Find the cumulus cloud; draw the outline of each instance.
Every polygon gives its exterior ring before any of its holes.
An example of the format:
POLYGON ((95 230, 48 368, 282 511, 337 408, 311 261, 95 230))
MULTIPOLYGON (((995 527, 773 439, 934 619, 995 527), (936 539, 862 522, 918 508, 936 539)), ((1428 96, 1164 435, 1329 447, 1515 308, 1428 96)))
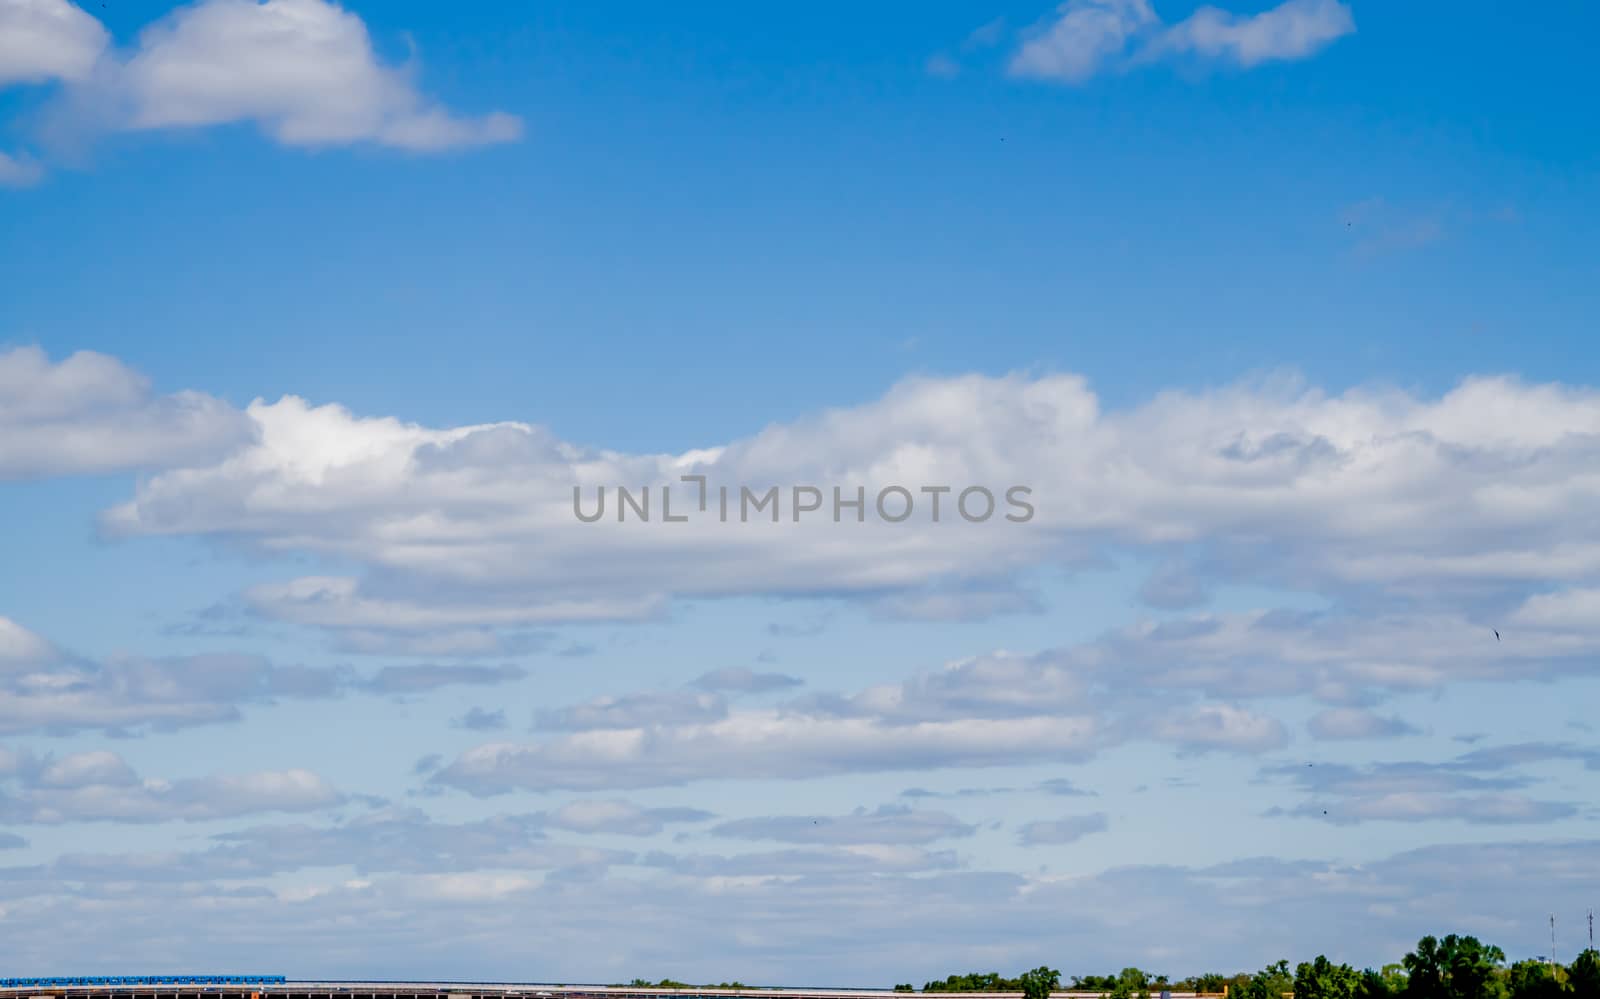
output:
POLYGON ((9 618, 0 617, 0 672, 9 672, 15 669, 24 669, 32 665, 50 663, 60 660, 63 654, 47 641, 9 618))
POLYGON ((0 187, 25 187, 33 185, 43 178, 45 172, 35 161, 25 156, 20 158, 0 150, 0 187))
POLYGON ((1321 740, 1346 740, 1396 737, 1418 733, 1416 727, 1398 717, 1385 717, 1364 708, 1347 707, 1323 709, 1309 721, 1308 728, 1314 737, 1321 740))
MULTIPOLYGON (((195 128, 249 122, 283 145, 313 147, 368 143, 422 153, 508 142, 522 137, 522 119, 500 110, 477 116, 454 112, 418 89, 415 64, 395 65, 381 57, 362 18, 329 0, 201 0, 180 7, 145 27, 127 52, 111 50, 107 31, 93 16, 66 0, 10 0, 0 7, 0 85, 61 82, 71 99, 63 106, 94 128, 129 130, 195 128)), ((18 184, 38 179, 39 167, 0 155, 0 183, 18 184)))
POLYGON ((328 145, 364 141, 422 151, 511 140, 521 135, 520 121, 500 112, 481 118, 463 118, 429 102, 416 90, 408 70, 384 65, 375 52, 365 25, 358 16, 326 0, 206 0, 175 12, 141 32, 138 47, 118 77, 132 106, 129 128, 195 127, 250 120, 280 142, 292 145, 328 145))
POLYGON ((1028 39, 1013 57, 1009 68, 1014 75, 1051 78, 1074 82, 1084 80, 1098 73, 1106 62, 1122 54, 1132 37, 1160 22, 1147 0, 1068 0, 1058 8, 1056 18, 1043 31, 1028 39))
POLYGON ((1024 787, 990 785, 979 787, 968 787, 942 792, 917 787, 909 788, 901 792, 902 797, 917 799, 958 799, 984 797, 1028 791, 1059 796, 1079 797, 1084 796, 1094 796, 1094 792, 1082 789, 1066 778, 1052 778, 1024 787))
MULTIPOLYGON (((381 807, 329 825, 290 824, 256 825, 211 835, 204 845, 190 850, 130 854, 67 852, 45 867, 30 870, 33 877, 49 881, 72 882, 104 878, 155 883, 247 880, 318 869, 348 868, 363 876, 383 873, 496 875, 502 872, 596 871, 637 859, 629 852, 549 841, 548 831, 640 837, 655 835, 670 825, 704 822, 713 814, 688 807, 645 808, 624 800, 578 800, 551 811, 501 815, 463 822, 442 822, 415 808, 381 807)), ((183 790, 180 796, 191 801, 210 793, 212 813, 239 815, 271 811, 313 811, 330 803, 296 809, 284 790, 258 787, 284 775, 255 775, 242 779, 210 779, 206 786, 183 790)), ((88 816, 118 821, 143 821, 141 810, 123 809, 124 813, 88 816)), ((0 868, 0 891, 9 873, 0 868)), ((309 798, 309 786, 299 792, 309 798)))
POLYGON ((491 731, 505 728, 507 723, 506 715, 504 710, 491 710, 479 707, 472 707, 462 716, 456 720, 455 724, 462 728, 475 731, 491 731))
POLYGON ((1238 15, 1206 5, 1177 24, 1164 24, 1147 0, 1066 0, 1049 20, 1029 33, 1012 57, 1008 70, 1016 76, 1080 83, 1104 71, 1185 54, 1246 69, 1269 61, 1287 61, 1307 58, 1356 29, 1350 7, 1339 0, 1290 0, 1254 15, 1238 15))
POLYGON ((1370 736, 1400 731, 1380 717, 1362 715, 1362 705, 1387 692, 1436 689, 1452 679, 1503 681, 1588 673, 1600 645, 1589 632, 1521 631, 1515 648, 1485 640, 1471 621, 1452 614, 1369 617, 1337 611, 1252 611, 1135 623, 1085 643, 1029 654, 994 652, 849 693, 813 692, 764 708, 732 706, 707 693, 672 691, 617 695, 542 713, 534 742, 498 742, 471 749, 432 776, 434 783, 482 794, 524 789, 651 787, 711 779, 790 779, 854 772, 913 771, 1083 759, 1114 745, 1144 740, 1167 744, 1183 755, 1207 753, 1266 754, 1286 747, 1289 733, 1282 722, 1249 704, 1268 698, 1309 697, 1330 706, 1312 725, 1320 738, 1370 736))
POLYGON ((886 805, 870 811, 863 808, 842 816, 818 815, 771 816, 739 819, 719 824, 710 831, 714 836, 748 840, 770 840, 791 843, 842 846, 881 845, 922 845, 946 838, 972 836, 978 827, 964 822, 945 812, 886 805))
POLYGON ((1204 604, 1208 597, 1203 581, 1195 569, 1180 562, 1169 560, 1158 567, 1147 579, 1139 591, 1140 599, 1151 607, 1168 610, 1179 610, 1190 609, 1204 604))
POLYGON ((1249 68, 1264 62, 1294 60, 1307 57, 1355 30, 1353 15, 1348 5, 1340 0, 1288 0, 1278 6, 1254 15, 1243 16, 1207 6, 1167 31, 1156 44, 1156 48, 1187 52, 1249 68))
POLYGON ((433 783, 487 796, 512 790, 589 789, 666 786, 708 779, 790 779, 862 772, 986 766, 1042 759, 1080 759, 1088 754, 1095 725, 1080 718, 976 719, 892 726, 881 719, 833 717, 764 711, 741 711, 715 722, 578 732, 530 743, 490 743, 466 751, 430 778, 433 783))
POLYGON ((1437 399, 1359 388, 1331 397, 1294 380, 1264 380, 1203 393, 1171 392, 1129 409, 1106 412, 1079 377, 909 379, 875 402, 768 429, 750 438, 676 455, 631 455, 577 447, 536 426, 508 423, 434 429, 288 398, 247 408, 255 439, 218 462, 150 476, 102 521, 111 536, 199 535, 282 555, 307 554, 366 566, 366 574, 310 577, 255 587, 245 597, 255 612, 343 636, 505 634, 567 622, 653 618, 674 598, 738 595, 853 596, 887 613, 961 617, 1029 610, 1031 598, 1016 580, 1039 566, 1088 567, 1117 551, 1145 552, 1183 570, 1146 595, 1165 607, 1189 603, 1216 583, 1286 585, 1339 598, 1382 593, 1393 607, 1451 606, 1510 611, 1536 588, 1547 593, 1600 580, 1600 547, 1572 541, 1600 507, 1600 491, 1586 472, 1600 456, 1600 400, 1593 391, 1500 378, 1472 378, 1437 399), (757 492, 785 484, 862 485, 869 497, 888 484, 1031 486, 1036 515, 1027 522, 967 523, 949 512, 936 524, 927 501, 904 523, 780 519, 722 523, 709 513, 685 523, 660 523, 659 489, 673 487, 677 511, 692 511, 696 488, 682 474, 757 492), (580 523, 572 497, 621 483, 656 487, 656 521, 580 523))
POLYGON ((0 480, 169 467, 212 460, 249 440, 253 428, 245 416, 217 398, 193 391, 157 396, 146 379, 112 357, 83 350, 55 363, 37 347, 18 347, 0 352, 0 480))
POLYGON ((59 758, 10 753, 0 749, 0 820, 12 824, 54 824, 97 821, 131 823, 216 820, 268 812, 309 812, 342 805, 350 799, 314 773, 301 769, 171 780, 141 779, 127 763, 114 753, 103 751, 78 752, 59 758), (5 793, 7 783, 18 785, 16 791, 5 793))
POLYGON ((1261 751, 1279 748, 1287 743, 1287 732, 1281 722, 1233 705, 1219 704, 1205 704, 1181 714, 1160 719, 1155 728, 1159 736, 1180 746, 1182 752, 1190 753, 1216 749, 1251 751, 1261 751))
POLYGON ((560 709, 541 711, 536 718, 536 727, 544 730, 571 731, 636 729, 644 726, 715 721, 727 717, 727 703, 716 694, 687 691, 665 691, 599 697, 588 702, 560 709))
MULTIPOLYGON (((1307 695, 1336 708, 1358 708, 1385 692, 1435 690, 1453 681, 1513 681, 1585 675, 1600 644, 1591 628, 1535 627, 1519 632, 1516 644, 1498 643, 1474 618, 1454 612, 1272 609, 1141 621, 1111 630, 1091 641, 1015 658, 1013 668, 1096 679, 1146 696, 1159 691, 1185 691, 1216 699, 1243 700, 1279 696, 1307 695)), ((1326 736, 1359 729, 1359 714, 1329 714, 1316 724, 1326 736)))
POLYGON ((1255 968, 1304 947, 1303 913, 1311 906, 1340 930, 1341 952, 1357 963, 1378 967, 1423 934, 1451 928, 1531 953, 1551 911, 1581 919, 1600 871, 1600 845, 1592 841, 1498 842, 1437 846, 1356 862, 1336 857, 1295 860, 1248 859, 1212 866, 1132 865, 1099 872, 1017 874, 964 868, 945 854, 899 848, 871 853, 817 848, 738 856, 652 854, 639 857, 530 840, 527 828, 505 821, 429 827, 423 820, 390 815, 344 824, 334 836, 290 829, 217 843, 224 849, 269 850, 261 856, 327 871, 286 886, 202 878, 235 862, 235 877, 251 868, 245 854, 199 862, 199 855, 83 854, 45 870, 0 869, 0 903, 7 911, 7 944, 61 965, 91 948, 109 963, 133 963, 159 946, 174 963, 240 965, 291 955, 300 974, 325 978, 362 972, 351 951, 380 953, 392 977, 525 978, 525 942, 540 939, 548 978, 578 982, 598 964, 631 969, 671 959, 675 974, 692 980, 721 981, 733 966, 746 981, 802 981, 841 986, 888 980, 885 968, 924 968, 930 952, 956 967, 1022 967, 1067 936, 1104 966, 1255 968), (1128 931, 1129 919, 1170 929, 1158 939, 1128 931), (599 934, 626 911, 630 933, 599 934), (375 865, 352 879, 338 859, 375 865))
POLYGON ((758 673, 746 667, 730 667, 705 673, 693 681, 693 685, 703 690, 747 694, 763 693, 801 686, 804 682, 797 677, 775 673, 758 673))
POLYGON ((1270 813, 1306 817, 1344 825, 1373 821, 1414 822, 1454 820, 1475 824, 1535 824, 1552 822, 1578 814, 1576 803, 1535 798, 1524 792, 1536 782, 1533 778, 1508 772, 1514 766, 1551 759, 1581 759, 1589 768, 1600 768, 1600 754, 1555 745, 1531 744, 1476 751, 1442 763, 1388 762, 1358 766, 1330 763, 1270 768, 1263 774, 1269 779, 1287 779, 1307 794, 1304 804, 1270 813))
POLYGON ((796 779, 850 773, 967 768, 1086 758, 1101 749, 1134 738, 1170 743, 1184 753, 1225 752, 1256 754, 1280 747, 1286 739, 1281 723, 1239 706, 1203 701, 1190 690, 1159 698, 1129 690, 1119 669, 1063 657, 996 654, 959 661, 899 683, 873 686, 848 695, 817 693, 765 708, 733 708, 712 695, 674 691, 610 697, 541 714, 537 741, 490 743, 467 751, 432 775, 431 782, 485 796, 510 790, 589 789, 667 786, 708 779, 796 779))
POLYGON ((109 35, 96 19, 67 0, 7 0, 0 8, 0 86, 22 83, 40 83, 56 80, 81 80, 89 75, 109 42, 109 35))
POLYGON ((668 824, 702 822, 713 817, 712 813, 697 809, 680 807, 664 808, 645 808, 625 799, 576 800, 542 816, 550 828, 586 834, 596 833, 634 836, 650 836, 661 832, 668 824))
POLYGON ((368 692, 391 695, 427 693, 447 686, 480 686, 506 684, 523 678, 528 674, 523 668, 509 665, 497 667, 468 666, 410 665, 385 667, 380 669, 367 679, 357 681, 355 685, 368 692))
POLYGON ((341 675, 334 671, 275 666, 259 656, 210 654, 182 657, 142 658, 122 657, 98 663, 57 654, 0 664, 0 735, 33 732, 64 733, 87 730, 118 732, 152 727, 168 729, 236 719, 241 705, 288 698, 333 696, 341 686, 341 675))
POLYGON ((236 720, 242 707, 296 699, 327 698, 350 694, 415 694, 455 685, 479 686, 514 681, 526 674, 518 667, 390 666, 368 676, 346 668, 318 668, 278 665, 260 656, 220 653, 163 657, 120 656, 97 662, 67 653, 9 619, 0 616, 0 735, 27 733, 61 734, 91 730, 122 734, 150 729, 171 729, 236 720))
POLYGON ((671 854, 657 850, 641 858, 642 865, 666 870, 680 876, 718 881, 735 879, 871 877, 957 869, 961 862, 953 851, 932 851, 916 846, 892 845, 860 845, 801 849, 791 849, 727 855, 703 853, 693 854, 671 854))
POLYGON ((1109 827, 1109 816, 1103 812, 1064 817, 1060 819, 1035 821, 1023 824, 1018 831, 1018 841, 1025 846, 1060 845, 1075 842, 1093 833, 1106 831, 1109 827))

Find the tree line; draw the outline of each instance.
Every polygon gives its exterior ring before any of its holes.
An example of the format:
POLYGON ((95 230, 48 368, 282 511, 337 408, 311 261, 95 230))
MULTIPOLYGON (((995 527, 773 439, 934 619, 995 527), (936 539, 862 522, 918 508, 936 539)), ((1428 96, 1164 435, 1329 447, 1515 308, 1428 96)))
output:
MULTIPOLYGON (((1285 959, 1254 973, 1200 975, 1177 980, 1129 967, 1114 975, 1080 975, 1064 981, 1059 971, 1042 966, 1008 979, 996 973, 973 973, 925 983, 920 992, 1021 992, 1028 999, 1046 999, 1053 990, 1098 992, 1108 999, 1150 999, 1152 992, 1169 991, 1227 994, 1230 999, 1426 999, 1600 999, 1600 955, 1593 947, 1582 952, 1567 966, 1536 958, 1508 963, 1503 950, 1472 937, 1451 934, 1440 939, 1427 935, 1398 963, 1360 970, 1319 956, 1292 968, 1285 959)), ((897 992, 919 992, 908 983, 894 986, 897 992)))

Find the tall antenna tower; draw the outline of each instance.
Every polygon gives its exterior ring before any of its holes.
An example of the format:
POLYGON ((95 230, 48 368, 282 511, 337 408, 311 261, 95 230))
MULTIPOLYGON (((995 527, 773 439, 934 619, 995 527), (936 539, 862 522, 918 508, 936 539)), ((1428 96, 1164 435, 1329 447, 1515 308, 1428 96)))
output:
POLYGON ((1550 963, 1552 967, 1556 966, 1556 946, 1555 923, 1555 918, 1552 913, 1549 918, 1551 931, 1550 963))
POLYGON ((1590 908, 1587 915, 1588 923, 1588 929, 1589 949, 1594 950, 1594 910, 1590 908))

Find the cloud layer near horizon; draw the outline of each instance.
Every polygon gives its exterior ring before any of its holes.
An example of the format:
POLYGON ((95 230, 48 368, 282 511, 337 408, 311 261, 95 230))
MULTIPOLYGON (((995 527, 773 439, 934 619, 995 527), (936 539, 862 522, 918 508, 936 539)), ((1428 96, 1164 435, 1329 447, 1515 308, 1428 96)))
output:
MULTIPOLYGON (((551 906, 565 915, 549 939, 606 924, 626 905, 644 924, 607 959, 635 971, 675 947, 718 948, 767 981, 807 978, 792 955, 832 947, 839 982, 928 943, 911 909, 987 930, 983 961, 997 961, 992 931, 1074 900, 1073 931, 1122 962, 1198 971, 1208 945, 1314 897, 1366 929, 1358 944, 1396 954, 1419 920, 1459 916, 1496 930, 1493 891, 1468 906, 1442 871, 1462 862, 1506 863, 1548 895, 1572 895, 1589 872, 1580 843, 1437 846, 1378 861, 1260 859, 1205 866, 1130 865, 1064 876, 1059 864, 1129 828, 1125 803, 1007 814, 1007 796, 1088 796, 1079 775, 1113 751, 1181 761, 1231 760, 1277 801, 1248 818, 1297 828, 1570 830, 1588 818, 1570 779, 1600 760, 1583 742, 1493 743, 1452 756, 1389 749, 1421 738, 1395 698, 1592 675, 1600 554, 1572 541, 1599 511, 1600 396, 1585 388, 1483 376, 1435 397, 1364 387, 1332 396, 1287 377, 1109 407, 1076 375, 910 378, 875 399, 679 454, 632 454, 566 441, 524 422, 435 428, 290 397, 243 407, 196 391, 164 395, 114 358, 0 353, 0 465, 13 480, 141 472, 100 526, 116 542, 161 536, 346 570, 255 582, 206 613, 288 625, 342 650, 396 659, 376 668, 286 665, 248 651, 249 631, 175 632, 208 648, 192 655, 87 657, 0 616, 0 734, 17 741, 74 732, 119 738, 269 714, 336 697, 426 699, 461 692, 444 725, 406 729, 395 778, 423 810, 296 766, 222 767, 176 778, 107 748, 0 750, 0 821, 43 830, 180 823, 206 831, 176 849, 54 850, 33 834, 0 840, 0 920, 82 925, 164 904, 174 917, 139 943, 180 961, 202 912, 220 956, 252 946, 297 947, 311 965, 358 974, 362 953, 398 946, 431 975, 443 954, 487 970, 551 906), (803 660, 771 672, 698 659, 649 687, 591 678, 584 696, 527 698, 534 671, 514 663, 465 665, 473 656, 549 656, 573 622, 654 623, 692 601, 768 596, 827 606, 763 635, 791 646, 815 641, 842 615, 970 621, 1036 606, 1039 573, 1091 573, 1126 558, 1152 567, 1136 617, 1081 640, 932 661, 857 685, 818 684, 803 660), (933 520, 926 508, 901 523, 809 521, 582 523, 572 513, 572 485, 684 486, 685 473, 730 485, 1030 486, 1037 515, 1025 523, 933 520), (971 793, 919 791, 837 810, 705 807, 704 787, 836 787, 872 779, 965 780, 979 771, 1008 773, 971 793), (1194 929, 1188 949, 1132 944, 1114 901, 1137 896, 1144 917, 1194 929), (1315 606, 1216 607, 1214 592, 1243 585, 1314 595, 1315 606), (482 949, 437 949, 427 921, 471 915, 482 949), (1305 766, 1288 758, 1301 737, 1375 756, 1305 766), (873 949, 838 942, 816 914, 846 906, 873 949), (677 925, 699 911, 737 914, 741 935, 677 925), (353 921, 364 931, 334 939, 325 928, 353 921), (429 912, 414 929, 384 914, 429 912), (1485 615, 1515 641, 1495 642, 1485 615)), ((1019 929, 1003 958, 1021 967, 1047 942, 1019 929)), ((43 959, 64 945, 22 931, 18 945, 43 959)), ((980 954, 952 930, 949 954, 980 954)))

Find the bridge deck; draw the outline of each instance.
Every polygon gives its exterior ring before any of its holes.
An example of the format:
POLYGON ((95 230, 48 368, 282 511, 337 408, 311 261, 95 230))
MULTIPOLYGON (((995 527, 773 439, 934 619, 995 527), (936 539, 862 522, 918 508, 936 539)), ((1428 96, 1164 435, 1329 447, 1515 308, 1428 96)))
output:
MULTIPOLYGON (((0 996, 58 999, 902 999, 907 994, 884 989, 775 988, 655 988, 595 985, 544 985, 527 983, 293 981, 267 984, 210 984, 139 986, 117 985, 28 986, 0 987, 0 996)), ((1212 999, 1201 993, 1151 990, 1152 999, 1212 999)), ((1056 991, 1051 999, 1100 999, 1105 993, 1089 991, 1056 991)), ((1022 999, 1021 992, 986 992, 966 994, 972 999, 1022 999)))

